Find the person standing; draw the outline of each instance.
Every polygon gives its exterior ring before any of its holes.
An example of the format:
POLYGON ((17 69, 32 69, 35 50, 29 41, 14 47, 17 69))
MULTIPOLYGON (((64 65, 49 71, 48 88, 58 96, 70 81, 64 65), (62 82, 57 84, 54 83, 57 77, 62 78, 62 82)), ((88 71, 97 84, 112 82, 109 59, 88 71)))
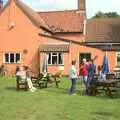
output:
POLYGON ((93 95, 96 93, 93 93, 95 89, 94 90, 95 86, 95 82, 96 82, 94 79, 94 75, 96 72, 96 65, 94 64, 94 60, 91 59, 89 62, 88 71, 87 85, 87 94, 89 95, 93 95))
POLYGON ((80 64, 80 75, 82 76, 84 85, 85 85, 86 88, 87 86, 86 87, 87 83, 88 71, 88 64, 85 58, 84 58, 82 62, 82 64, 80 64))
POLYGON ((76 64, 76 60, 72 61, 72 64, 70 68, 70 75, 69 75, 71 82, 70 94, 73 95, 75 95, 76 86, 77 74, 77 70, 75 66, 76 64))

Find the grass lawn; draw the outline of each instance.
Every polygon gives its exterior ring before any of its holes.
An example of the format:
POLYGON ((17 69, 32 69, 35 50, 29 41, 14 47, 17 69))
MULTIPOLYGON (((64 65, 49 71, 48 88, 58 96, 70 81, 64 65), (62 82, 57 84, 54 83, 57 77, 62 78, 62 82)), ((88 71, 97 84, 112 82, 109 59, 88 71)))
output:
POLYGON ((60 88, 55 88, 54 85, 46 89, 39 89, 35 92, 34 93, 23 91, 16 91, 16 83, 15 78, 0 78, 0 120, 120 120, 120 94, 118 93, 115 97, 114 99, 108 97, 104 95, 94 96, 96 97, 84 96, 80 96, 79 89, 79 80, 78 83, 78 87, 77 85, 78 93, 76 96, 72 96, 68 95, 68 89, 70 85, 70 81, 64 78, 61 82, 60 84, 60 88))

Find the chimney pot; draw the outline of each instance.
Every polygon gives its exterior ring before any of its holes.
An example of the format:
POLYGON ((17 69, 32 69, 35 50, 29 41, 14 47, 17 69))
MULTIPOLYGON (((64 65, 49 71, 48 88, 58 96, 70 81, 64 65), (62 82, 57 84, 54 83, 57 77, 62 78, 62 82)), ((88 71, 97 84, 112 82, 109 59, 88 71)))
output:
POLYGON ((78 10, 85 11, 86 11, 86 0, 78 0, 78 10))
POLYGON ((4 1, 0 0, 0 9, 4 8, 3 7, 3 2, 4 1))

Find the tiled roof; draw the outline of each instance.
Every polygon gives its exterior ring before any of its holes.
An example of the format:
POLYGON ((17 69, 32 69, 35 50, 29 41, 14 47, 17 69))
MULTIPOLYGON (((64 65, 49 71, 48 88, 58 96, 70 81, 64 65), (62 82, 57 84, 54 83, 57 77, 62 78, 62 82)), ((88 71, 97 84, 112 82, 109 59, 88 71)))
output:
POLYGON ((114 18, 110 19, 106 18, 107 19, 94 19, 88 20, 87 25, 87 36, 86 41, 99 42, 120 42, 120 18, 114 18))
POLYGON ((5 6, 0 10, 0 16, 4 11, 10 4, 11 3, 14 1, 19 8, 24 12, 24 15, 25 13, 27 17, 33 22, 36 27, 41 28, 49 32, 53 32, 52 31, 47 25, 41 17, 32 9, 25 4, 20 0, 9 0, 5 6))
MULTIPOLYGON (((38 28, 42 28, 47 31, 53 33, 61 33, 68 32, 66 33, 71 32, 83 32, 83 26, 85 13, 79 10, 73 10, 63 11, 47 12, 39 12, 37 13, 28 6, 23 2, 20 0, 13 0, 16 4, 29 18, 38 28)), ((0 11, 1 14, 5 8, 11 3, 9 1, 4 8, 0 11)))
POLYGON ((15 1, 17 6, 26 14, 29 18, 36 26, 36 27, 41 28, 43 28, 49 31, 51 31, 49 27, 45 24, 44 20, 32 9, 25 4, 20 0, 13 0, 15 1))
POLYGON ((70 10, 66 11, 62 11, 46 12, 38 12, 38 13, 40 16, 46 23, 49 27, 51 29, 56 33, 72 32, 83 32, 83 27, 84 17, 84 13, 78 10, 70 10))
POLYGON ((69 52, 69 45, 67 44, 44 44, 40 46, 40 52, 69 52))
POLYGON ((10 3, 11 2, 7 2, 0 10, 0 16, 7 7, 10 3))
POLYGON ((89 45, 89 44, 86 46, 95 47, 93 48, 98 48, 105 51, 107 50, 108 51, 120 51, 120 44, 109 44, 99 45, 101 44, 95 45, 89 45))

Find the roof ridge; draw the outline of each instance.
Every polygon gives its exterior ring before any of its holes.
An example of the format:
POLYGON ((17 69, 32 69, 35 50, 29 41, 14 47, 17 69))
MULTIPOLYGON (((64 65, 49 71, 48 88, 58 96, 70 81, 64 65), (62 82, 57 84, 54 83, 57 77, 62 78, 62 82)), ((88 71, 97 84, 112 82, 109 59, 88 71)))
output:
POLYGON ((31 8, 23 2, 20 0, 14 0, 16 4, 27 16, 28 18, 29 16, 29 19, 33 22, 35 26, 39 28, 43 28, 45 30, 49 32, 53 32, 52 31, 42 18, 31 8))
MULTIPOLYGON (((79 11, 80 13, 80 11, 76 9, 72 9, 74 10, 64 10, 52 11, 35 11, 38 13, 53 13, 66 12, 78 12, 79 11)), ((82 12, 81 10, 81 14, 82 12)))
POLYGON ((120 20, 119 16, 118 18, 99 18, 91 19, 87 19, 87 21, 101 21, 106 20, 104 21, 113 20, 120 20))
POLYGON ((3 6, 4 7, 0 9, 0 16, 6 8, 7 8, 10 3, 10 1, 9 1, 3 6))

